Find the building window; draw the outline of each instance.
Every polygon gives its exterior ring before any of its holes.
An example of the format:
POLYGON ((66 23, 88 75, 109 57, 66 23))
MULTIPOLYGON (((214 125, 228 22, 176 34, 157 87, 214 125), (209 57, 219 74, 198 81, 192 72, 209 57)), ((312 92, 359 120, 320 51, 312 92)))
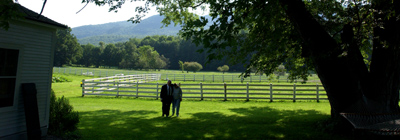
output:
POLYGON ((5 107, 9 107, 14 105, 15 87, 16 85, 17 71, 19 54, 19 50, 12 49, 8 49, 0 48, 0 108, 5 107))

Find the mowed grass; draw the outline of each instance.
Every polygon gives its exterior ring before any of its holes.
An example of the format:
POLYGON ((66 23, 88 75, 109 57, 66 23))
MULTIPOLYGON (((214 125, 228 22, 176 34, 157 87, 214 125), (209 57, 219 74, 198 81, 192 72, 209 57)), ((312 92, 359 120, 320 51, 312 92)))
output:
POLYGON ((165 118, 161 117, 161 101, 148 98, 108 97, 90 96, 81 97, 81 92, 80 81, 83 79, 89 79, 90 77, 71 75, 61 75, 72 80, 72 82, 57 83, 53 83, 52 87, 58 97, 64 96, 68 98, 74 109, 80 113, 80 122, 78 128, 79 133, 82 135, 82 139, 159 139, 348 139, 345 137, 328 134, 318 127, 318 123, 327 120, 329 117, 330 107, 327 101, 319 102, 294 102, 289 101, 283 102, 270 102, 266 100, 251 100, 247 102, 240 100, 231 101, 233 100, 224 101, 217 99, 201 101, 197 100, 188 100, 184 99, 181 104, 180 117, 175 117, 165 118))

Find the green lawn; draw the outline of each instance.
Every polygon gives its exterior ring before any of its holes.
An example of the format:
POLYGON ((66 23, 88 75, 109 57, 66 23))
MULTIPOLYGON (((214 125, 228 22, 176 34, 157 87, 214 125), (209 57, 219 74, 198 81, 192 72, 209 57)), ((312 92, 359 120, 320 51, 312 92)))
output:
POLYGON ((58 97, 63 96, 68 98, 76 111, 80 112, 80 122, 78 128, 79 133, 82 135, 82 139, 159 139, 348 139, 345 137, 331 135, 322 131, 320 127, 316 127, 318 123, 329 118, 330 109, 328 101, 316 102, 298 102, 294 103, 290 101, 282 102, 269 102, 266 100, 252 100, 248 102, 240 100, 230 101, 223 101, 218 99, 201 101, 197 100, 184 100, 181 104, 181 113, 179 118, 175 117, 165 118, 161 118, 161 101, 147 98, 124 98, 89 96, 81 97, 81 92, 80 81, 91 77, 72 75, 62 75, 72 80, 72 82, 57 83, 53 83, 52 87, 58 97))

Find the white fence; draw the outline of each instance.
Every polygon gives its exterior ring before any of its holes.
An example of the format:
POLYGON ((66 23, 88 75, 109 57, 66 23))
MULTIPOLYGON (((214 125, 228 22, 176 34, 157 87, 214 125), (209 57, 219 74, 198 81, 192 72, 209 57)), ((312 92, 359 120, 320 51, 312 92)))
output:
MULTIPOLYGON (((99 93, 120 90, 119 88, 130 86, 131 86, 132 83, 138 84, 140 83, 144 83, 153 81, 157 81, 161 79, 161 74, 149 74, 129 75, 117 74, 116 76, 104 77, 100 78, 88 79, 83 79, 81 84, 82 88, 82 96, 86 95, 90 95, 90 93, 86 91, 93 91, 91 92, 93 94, 97 94, 99 93)), ((104 95, 106 94, 101 94, 104 95)))
MULTIPOLYGON (((183 98, 195 98, 203 100, 205 98, 217 98, 226 100, 229 99, 244 99, 248 100, 253 99, 266 99, 270 101, 279 100, 291 100, 294 102, 297 100, 314 100, 318 101, 327 99, 326 93, 322 86, 318 84, 312 85, 304 85, 302 84, 298 85, 294 84, 292 85, 254 84, 245 83, 247 84, 204 84, 200 83, 198 84, 180 84, 183 92, 183 98)), ((140 83, 139 81, 133 82, 114 80, 113 82, 105 81, 84 81, 82 87, 82 96, 88 95, 107 96, 113 96, 120 97, 118 96, 139 97, 145 97, 158 99, 162 84, 156 83, 140 83)))

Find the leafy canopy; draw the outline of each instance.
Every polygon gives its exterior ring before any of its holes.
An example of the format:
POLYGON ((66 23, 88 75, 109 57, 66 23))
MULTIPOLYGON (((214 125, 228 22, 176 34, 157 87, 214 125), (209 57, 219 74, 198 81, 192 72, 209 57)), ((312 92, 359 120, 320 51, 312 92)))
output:
MULTIPOLYGON (((311 62, 307 57, 311 54, 304 49, 307 45, 302 41, 299 33, 295 31, 294 25, 290 21, 285 12, 285 7, 281 7, 280 0, 240 0, 234 1, 222 0, 147 0, 145 5, 136 7, 136 10, 139 14, 129 20, 137 24, 146 12, 150 10, 150 5, 155 6, 158 12, 165 17, 163 23, 167 26, 172 23, 181 24, 182 28, 180 35, 188 39, 192 39, 197 45, 203 44, 205 49, 198 50, 201 52, 205 51, 209 53, 208 60, 221 59, 227 55, 231 63, 243 63, 247 64, 246 77, 250 72, 250 68, 255 67, 259 71, 270 74, 282 63, 290 74, 289 76, 293 79, 301 78, 306 79, 309 74, 313 69, 311 62), (210 19, 194 14, 193 11, 198 9, 208 12, 212 19, 210 19)), ((341 0, 328 0, 324 1, 310 0, 303 1, 307 8, 313 16, 337 42, 345 44, 341 40, 340 35, 343 31, 344 25, 351 25, 355 30, 354 36, 355 40, 361 48, 365 58, 371 53, 371 46, 372 14, 370 0, 357 0, 353 1, 341 0)), ((83 4, 92 2, 101 6, 106 4, 110 4, 110 11, 115 11, 126 2, 122 0, 83 0, 83 4)), ((338 49, 344 49, 343 55, 346 55, 346 45, 338 49)), ((369 59, 366 59, 366 64, 368 64, 369 59)))

